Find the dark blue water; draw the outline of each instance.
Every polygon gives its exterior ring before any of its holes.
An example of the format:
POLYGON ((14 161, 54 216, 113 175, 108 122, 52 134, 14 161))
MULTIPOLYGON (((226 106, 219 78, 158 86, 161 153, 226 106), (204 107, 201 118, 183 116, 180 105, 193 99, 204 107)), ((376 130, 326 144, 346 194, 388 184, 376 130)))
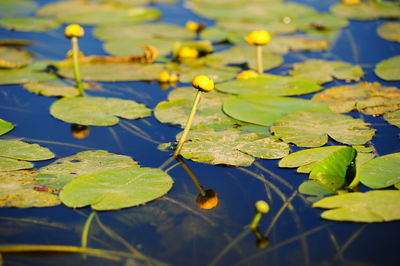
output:
MULTIPOLYGON (((166 195, 168 199, 156 200, 144 206, 111 212, 99 212, 98 216, 103 224, 125 240, 125 244, 117 237, 112 237, 95 220, 90 228, 88 247, 129 252, 126 242, 144 254, 172 265, 207 265, 214 262, 220 265, 397 265, 398 257, 396 252, 400 243, 400 221, 378 224, 340 223, 322 220, 319 216, 322 211, 311 208, 311 204, 295 191, 308 176, 296 174, 294 169, 279 169, 277 160, 257 160, 257 164, 243 169, 202 164, 186 161, 205 189, 212 189, 218 193, 219 203, 216 208, 208 211, 198 209, 195 202, 198 191, 183 168, 178 166, 169 171, 175 182, 173 189, 166 195), (268 235, 270 242, 269 248, 261 249, 256 246, 256 236, 244 230, 254 215, 254 202, 262 199, 269 202, 271 210, 263 219, 260 225, 261 233, 265 232, 286 201, 282 197, 289 198, 294 194, 291 205, 283 211, 271 228, 268 235), (237 240, 237 244, 223 252, 232 242, 237 240), (261 182, 255 175, 267 181, 261 182), (282 183, 282 179, 287 181, 288 185, 282 183)), ((160 167, 171 155, 157 150, 158 143, 172 141, 180 129, 159 123, 154 117, 129 122, 144 131, 150 136, 150 140, 130 133, 119 125, 111 127, 91 127, 90 135, 84 139, 72 138, 70 131, 71 125, 55 119, 47 111, 56 98, 38 96, 25 91, 20 85, 0 86, 0 118, 16 124, 16 128, 5 136, 23 138, 49 148, 60 158, 88 149, 101 149, 130 156, 146 167, 160 167)), ((0 209, 0 244, 72 245, 79 246, 84 223, 91 212, 89 208, 74 210, 61 206, 49 208, 32 208, 24 209, 6 208, 0 209)), ((343 31, 330 51, 318 53, 291 53, 285 56, 285 65, 270 73, 286 73, 292 62, 298 62, 300 57, 337 59, 362 65, 366 75, 365 80, 399 87, 399 82, 385 82, 378 79, 373 72, 374 65, 380 61, 400 53, 400 44, 386 41, 376 36, 376 27, 385 21, 380 20, 369 22, 351 21, 350 26, 343 31)), ((142 265, 130 259, 116 261, 75 254, 3 254, 4 265, 142 265)), ((115 83, 100 83, 107 91, 90 91, 89 95, 117 97, 139 101, 153 109, 159 101, 165 100, 170 90, 161 90, 156 83, 132 82, 115 83)), ((64 58, 70 44, 63 38, 63 27, 46 33, 31 33, 11 32, 0 29, 1 38, 22 38, 35 41, 35 45, 26 48, 44 59, 58 60, 64 58)), ((362 115, 363 119, 371 124, 378 131, 372 141, 380 156, 399 151, 399 129, 390 125, 381 118, 362 115)), ((199 17, 183 7, 183 2, 173 5, 154 5, 163 11, 163 21, 184 25, 187 20, 205 21, 210 26, 212 21, 199 17)), ((90 33, 93 28, 85 27, 87 34, 80 41, 80 47, 87 54, 105 54, 99 41, 93 38, 90 33)), ((305 1, 300 1, 314 6, 321 11, 326 11, 334 1, 305 1)), ((325 84, 326 88, 344 84, 341 80, 325 84)), ((38 168, 50 162, 35 163, 38 168)), ((359 118, 360 113, 351 113, 359 118)), ((40 1, 44 4, 52 1, 40 1)))

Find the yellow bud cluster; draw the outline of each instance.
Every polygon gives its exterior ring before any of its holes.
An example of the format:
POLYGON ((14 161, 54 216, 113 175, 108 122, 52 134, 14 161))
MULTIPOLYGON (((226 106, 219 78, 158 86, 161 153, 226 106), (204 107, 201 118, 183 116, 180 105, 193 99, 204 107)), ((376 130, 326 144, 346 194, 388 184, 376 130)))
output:
POLYGON ((208 77, 204 75, 200 75, 195 77, 194 78, 192 81, 192 86, 197 89, 204 92, 209 92, 213 90, 214 88, 214 81, 208 77))
POLYGON ((163 71, 159 74, 158 81, 161 83, 173 83, 177 82, 179 78, 177 74, 175 73, 171 73, 167 71, 163 71))
POLYGON ((259 73, 253 70, 247 70, 240 72, 236 77, 237 80, 242 80, 251 78, 256 77, 260 74, 259 73))
POLYGON ((265 45, 270 42, 271 38, 270 34, 266 31, 264 30, 260 30, 258 31, 254 31, 245 37, 246 42, 250 45, 265 45))
POLYGON ((179 59, 194 59, 198 57, 199 55, 199 53, 197 49, 188 47, 184 46, 186 47, 181 48, 179 51, 178 55, 179 59))
POLYGON ((65 32, 64 33, 66 38, 70 38, 75 37, 79 38, 84 36, 84 30, 80 25, 76 24, 70 24, 65 28, 65 32))

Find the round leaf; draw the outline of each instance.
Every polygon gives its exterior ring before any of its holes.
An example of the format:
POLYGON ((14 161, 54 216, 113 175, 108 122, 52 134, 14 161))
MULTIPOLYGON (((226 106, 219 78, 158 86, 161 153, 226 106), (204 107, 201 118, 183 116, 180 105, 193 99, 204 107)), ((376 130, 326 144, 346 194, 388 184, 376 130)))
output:
POLYGON ((35 32, 46 31, 58 28, 60 25, 58 22, 51 18, 31 17, 8 17, 0 19, 0 27, 6 28, 6 29, 19 31, 30 32, 35 32))
POLYGON ((0 1, 0 17, 20 16, 27 15, 32 12, 37 8, 37 4, 34 1, 30 0, 15 0, 11 1, 0 1))
POLYGON ((400 110, 397 111, 384 114, 384 119, 390 123, 391 124, 397 127, 400 127, 400 110))
POLYGON ((378 63, 375 68, 375 74, 379 77, 384 80, 393 81, 400 80, 400 67, 399 69, 400 61, 400 56, 396 56, 385 60, 384 60, 378 63))
POLYGON ((2 119, 0 119, 0 136, 5 134, 6 133, 10 131, 14 128, 14 124, 13 124, 2 119))
POLYGON ((69 97, 78 96, 79 92, 77 88, 71 86, 67 86, 64 84, 60 82, 56 81, 57 82, 30 82, 23 84, 23 87, 29 91, 34 93, 39 94, 46 96, 54 96, 69 97))
POLYGON ((151 110, 144 105, 130 100, 126 100, 115 98, 89 97, 73 97, 71 98, 64 98, 55 102, 50 109, 50 113, 56 118, 69 123, 75 123, 83 125, 108 126, 117 124, 119 121, 118 117, 129 119, 134 119, 146 117, 151 114, 151 110))
POLYGON ((112 210, 140 205, 164 195, 172 188, 173 181, 169 175, 158 169, 133 167, 123 168, 124 169, 111 170, 82 176, 72 181, 63 188, 60 194, 61 201, 66 205, 73 208, 82 207, 90 205, 95 210, 112 210))
POLYGON ((14 159, 10 158, 0 157, 0 171, 12 171, 26 169, 30 169, 34 167, 34 166, 32 163, 25 161, 14 159))
POLYGON ((49 149, 42 147, 37 144, 32 144, 20 141, 10 140, 0 140, 0 156, 10 158, 21 160, 36 161, 47 160, 53 158, 55 156, 49 149))
POLYGON ((382 24, 377 28, 377 32, 380 37, 386 40, 391 41, 400 42, 400 23, 394 22, 388 22, 382 24))
POLYGON ((389 2, 373 1, 363 1, 356 5, 348 5, 340 3, 332 6, 331 9, 332 13, 336 14, 336 15, 358 20, 373 20, 379 18, 400 18, 400 8, 398 4, 394 2, 393 3, 389 2))
POLYGON ((30 63, 32 62, 32 54, 29 52, 24 50, 7 47, 4 47, 0 46, 0 67, 3 68, 19 68, 25 66, 30 63))

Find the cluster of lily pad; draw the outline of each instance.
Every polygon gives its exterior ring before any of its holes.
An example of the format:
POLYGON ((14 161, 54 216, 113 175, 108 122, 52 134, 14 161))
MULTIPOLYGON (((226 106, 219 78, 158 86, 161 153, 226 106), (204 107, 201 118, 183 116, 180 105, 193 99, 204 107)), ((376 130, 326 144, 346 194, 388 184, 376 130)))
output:
MULTIPOLYGON (((111 56, 75 54, 61 61, 43 62, 33 60, 33 55, 20 48, 21 42, 0 43, 0 84, 22 84, 27 90, 49 96, 65 97, 56 101, 50 108, 50 113, 62 121, 84 125, 107 126, 118 124, 120 118, 135 119, 154 115, 160 122, 186 127, 185 131, 175 137, 180 141, 174 155, 198 162, 242 167, 251 165, 256 158, 281 160, 280 167, 299 167, 301 173, 310 173, 310 180, 300 187, 300 191, 319 191, 312 194, 316 197, 355 190, 359 182, 373 189, 400 185, 396 172, 400 158, 398 153, 375 158, 368 146, 375 133, 370 124, 345 114, 353 110, 376 116, 381 114, 390 123, 399 127, 399 88, 365 82, 330 88, 316 94, 309 100, 290 97, 322 91, 325 84, 335 79, 349 82, 360 81, 364 76, 364 71, 360 66, 340 61, 313 59, 293 64, 287 75, 275 75, 264 73, 283 64, 283 55, 291 51, 322 51, 327 49, 341 30, 348 25, 348 19, 400 18, 400 6, 396 3, 368 1, 349 5, 346 1, 332 7, 332 13, 320 13, 305 5, 274 0, 250 0, 225 1, 193 0, 187 1, 187 6, 199 14, 217 21, 216 25, 208 28, 190 23, 184 28, 177 25, 155 22, 162 14, 156 9, 127 1, 106 0, 97 2, 78 0, 58 2, 46 5, 36 11, 36 17, 26 15, 36 8, 33 1, 20 0, 17 2, 28 10, 22 13, 14 6, 8 9, 16 11, 0 20, 1 27, 17 30, 49 30, 49 26, 35 26, 36 19, 56 21, 58 27, 63 23, 76 23, 95 26, 93 35, 104 42, 104 48, 111 56), (193 88, 181 87, 171 90, 167 100, 161 102, 152 110, 142 104, 123 99, 82 96, 82 91, 89 81, 157 81, 171 85, 189 82, 197 75, 204 75, 215 81, 215 90, 203 95, 195 117, 191 109, 196 92, 193 88), (309 149, 290 154, 290 144, 309 149), (330 139, 346 145, 323 147, 330 139), (392 169, 389 173, 383 171, 371 172, 372 167, 392 169), (80 90, 64 82, 74 78, 80 90), (81 82, 73 65, 79 61, 81 82), (216 52, 214 44, 225 44, 225 49, 216 52), (307 154, 305 162, 300 160, 300 154, 307 154), (291 163, 294 157, 302 162, 291 163), (268 9, 259 8, 267 3, 268 9)), ((77 154, 78 159, 71 157, 32 172, 39 188, 54 190, 64 204, 73 207, 91 206, 100 210, 134 206, 158 197, 170 189, 172 182, 169 176, 156 169, 141 168, 123 156, 128 162, 119 169, 93 167, 95 163, 107 159, 102 157, 88 163, 77 154), (145 189, 137 191, 141 200, 134 197, 125 198, 127 187, 119 186, 120 182, 136 183, 128 180, 136 175, 146 177, 137 179, 152 186, 163 184, 155 195, 145 189), (95 191, 77 203, 75 195, 91 189, 95 191), (82 173, 76 172, 83 163, 97 170, 82 173), (103 190, 105 184, 112 188, 103 190), (117 174, 122 180, 115 180, 117 174)), ((347 206, 323 204, 331 197, 314 204, 318 207, 340 208, 323 213, 323 217, 330 219, 360 221, 386 221, 400 218, 399 212, 381 213, 355 201, 351 210, 365 216, 346 216, 347 206)), ((399 56, 381 61, 375 68, 376 75, 383 80, 400 81, 399 56)), ((337 203, 350 197, 359 198, 376 205, 375 194, 388 198, 386 205, 400 198, 400 191, 376 192, 360 194, 355 192, 333 197, 337 203)), ((399 31, 398 23, 390 23, 377 28, 379 35, 391 41, 400 41, 391 30, 399 31)), ((174 140, 161 146, 162 150, 174 147, 174 140)), ((103 150, 83 155, 98 153, 105 155, 103 150)))

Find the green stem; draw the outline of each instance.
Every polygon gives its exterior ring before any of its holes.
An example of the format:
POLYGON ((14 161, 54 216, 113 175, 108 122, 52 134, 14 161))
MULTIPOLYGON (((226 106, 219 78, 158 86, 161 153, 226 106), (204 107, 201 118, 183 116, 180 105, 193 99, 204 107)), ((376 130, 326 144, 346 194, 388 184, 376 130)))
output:
POLYGON ((263 47, 261 45, 257 45, 256 48, 256 55, 257 67, 257 71, 260 73, 258 74, 263 74, 263 47))
POLYGON ((176 149, 173 155, 175 157, 177 157, 179 155, 187 136, 191 127, 193 120, 201 95, 202 92, 199 89, 196 95, 193 103, 191 112, 188 118, 187 122, 176 149))
POLYGON ((81 79, 79 65, 79 53, 78 38, 76 37, 72 37, 71 40, 72 49, 73 63, 73 70, 76 83, 76 85, 79 91, 79 95, 82 96, 84 95, 84 88, 81 79))
POLYGON ((255 230, 257 227, 262 217, 262 213, 258 212, 257 212, 252 221, 249 227, 251 228, 249 229, 255 230))
POLYGON ((198 179, 191 169, 186 164, 180 157, 176 157, 177 160, 191 179, 199 191, 202 196, 204 197, 206 194, 198 179))
POLYGON ((81 241, 81 245, 84 249, 85 248, 87 247, 88 237, 90 226, 96 212, 92 212, 88 217, 85 223, 82 234, 81 241))

